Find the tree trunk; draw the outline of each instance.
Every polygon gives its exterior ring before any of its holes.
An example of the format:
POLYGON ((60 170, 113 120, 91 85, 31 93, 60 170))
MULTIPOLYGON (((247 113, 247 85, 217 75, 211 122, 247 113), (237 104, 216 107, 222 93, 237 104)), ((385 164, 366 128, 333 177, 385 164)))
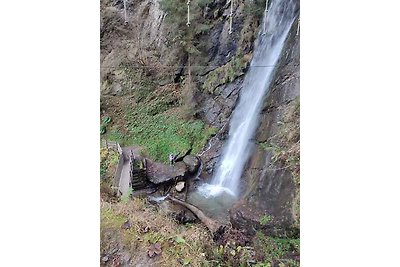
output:
POLYGON ((193 205, 170 196, 167 196, 167 200, 168 199, 177 204, 181 205, 185 207, 194 213, 199 219, 202 223, 204 223, 209 230, 212 234, 215 241, 219 239, 224 234, 226 226, 221 224, 205 215, 201 210, 193 205))

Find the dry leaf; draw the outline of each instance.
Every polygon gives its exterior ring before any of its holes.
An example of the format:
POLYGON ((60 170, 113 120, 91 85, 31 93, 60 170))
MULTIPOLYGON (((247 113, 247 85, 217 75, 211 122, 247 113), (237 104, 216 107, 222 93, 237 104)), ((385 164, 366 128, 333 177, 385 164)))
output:
POLYGON ((151 258, 155 256, 160 254, 162 252, 161 245, 158 243, 154 244, 152 244, 148 249, 148 256, 151 258))

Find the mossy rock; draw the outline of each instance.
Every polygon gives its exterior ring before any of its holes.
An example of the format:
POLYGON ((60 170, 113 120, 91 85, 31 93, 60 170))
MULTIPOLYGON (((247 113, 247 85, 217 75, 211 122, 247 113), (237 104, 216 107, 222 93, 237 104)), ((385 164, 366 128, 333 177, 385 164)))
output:
POLYGON ((236 56, 230 61, 226 64, 210 72, 206 77, 206 79, 203 85, 203 90, 213 94, 218 86, 234 81, 238 77, 242 76, 250 60, 250 56, 244 55, 246 56, 236 56))

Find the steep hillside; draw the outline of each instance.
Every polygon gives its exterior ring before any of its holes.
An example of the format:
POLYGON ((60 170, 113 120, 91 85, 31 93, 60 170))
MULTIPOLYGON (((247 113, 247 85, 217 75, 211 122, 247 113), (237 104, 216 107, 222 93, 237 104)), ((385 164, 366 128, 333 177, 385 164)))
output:
POLYGON ((263 8, 263 2, 244 1, 237 4, 234 9, 233 33, 228 35, 229 23, 227 18, 230 5, 225 1, 192 1, 193 9, 191 15, 192 23, 190 27, 186 27, 186 2, 174 0, 152 1, 127 1, 127 23, 124 22, 123 1, 112 1, 102 0, 101 6, 101 110, 103 118, 110 117, 112 122, 105 130, 107 139, 119 141, 126 145, 143 145, 156 160, 165 160, 167 151, 185 150, 194 142, 195 152, 199 152, 207 139, 226 123, 235 104, 245 70, 251 58, 251 52, 263 8), (148 132, 143 132, 142 128, 151 127, 163 120, 168 120, 161 129, 168 131, 170 123, 179 125, 185 121, 190 122, 182 127, 178 127, 178 131, 189 132, 183 136, 170 136, 176 140, 170 141, 167 136, 157 147, 164 146, 164 151, 153 151, 143 139, 148 137, 148 132))

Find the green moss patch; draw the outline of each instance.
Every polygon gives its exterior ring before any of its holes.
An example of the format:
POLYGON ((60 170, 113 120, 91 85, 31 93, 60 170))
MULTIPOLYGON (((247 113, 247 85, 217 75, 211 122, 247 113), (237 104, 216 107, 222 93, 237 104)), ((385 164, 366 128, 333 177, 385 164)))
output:
POLYGON ((238 77, 244 74, 244 71, 249 61, 249 57, 235 56, 226 64, 210 72, 206 77, 206 79, 203 85, 203 90, 207 91, 210 93, 214 93, 215 89, 219 86, 233 81, 238 77))

